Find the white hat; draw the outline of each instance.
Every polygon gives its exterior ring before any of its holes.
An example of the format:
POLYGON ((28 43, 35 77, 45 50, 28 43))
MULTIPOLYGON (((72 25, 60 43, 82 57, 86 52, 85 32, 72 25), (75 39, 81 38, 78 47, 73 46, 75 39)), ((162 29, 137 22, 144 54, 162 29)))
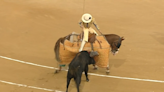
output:
POLYGON ((86 13, 82 15, 82 20, 84 23, 88 23, 91 22, 92 18, 92 16, 90 14, 86 13))

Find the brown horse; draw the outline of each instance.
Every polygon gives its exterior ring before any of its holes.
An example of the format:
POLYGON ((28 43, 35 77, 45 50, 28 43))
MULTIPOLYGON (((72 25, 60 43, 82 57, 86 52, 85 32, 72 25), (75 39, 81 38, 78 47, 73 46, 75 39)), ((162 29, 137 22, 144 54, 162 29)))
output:
MULTIPOLYGON (((119 36, 115 34, 103 34, 107 41, 110 45, 111 49, 111 51, 113 54, 114 56, 117 52, 118 54, 118 52, 123 40, 124 40, 124 38, 119 36)), ((64 44, 64 41, 67 40, 65 39, 70 40, 70 38, 72 34, 70 34, 64 37, 59 38, 56 43, 55 45, 54 52, 55 50, 56 59, 58 62, 59 63, 60 63, 59 54, 60 42, 64 44)), ((56 70, 55 73, 59 72, 60 70, 61 72, 61 68, 63 65, 58 64, 61 65, 57 67, 59 67, 59 70, 56 70)), ((109 67, 107 67, 107 69, 106 73, 109 73, 109 67)), ((94 69, 97 69, 95 65, 94 64, 94 69)), ((77 42, 81 41, 80 40, 79 38, 77 42)), ((78 34, 77 36, 79 36, 78 34)))

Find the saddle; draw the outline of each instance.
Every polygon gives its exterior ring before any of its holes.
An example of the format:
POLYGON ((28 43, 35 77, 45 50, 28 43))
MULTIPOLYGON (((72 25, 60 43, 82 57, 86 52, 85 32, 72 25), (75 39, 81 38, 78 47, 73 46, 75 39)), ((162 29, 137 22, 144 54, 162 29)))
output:
MULTIPOLYGON (((96 38, 96 34, 94 33, 89 33, 88 42, 91 43, 95 43, 96 38)), ((84 33, 83 31, 80 35, 79 39, 83 39, 84 35, 84 33)))
MULTIPOLYGON (((91 48, 92 50, 90 56, 91 54, 91 57, 98 55, 100 55, 95 51, 94 50, 93 43, 95 43, 96 39, 99 44, 101 49, 102 49, 101 42, 97 39, 96 38, 96 34, 94 33, 89 33, 88 42, 89 43, 91 43, 91 48)), ((65 46, 64 42, 67 38, 68 39, 72 42, 73 42, 75 41, 71 41, 71 36, 75 35, 76 37, 77 35, 77 41, 76 41, 79 47, 79 43, 81 39, 82 40, 84 36, 84 32, 82 30, 82 33, 78 34, 74 33, 74 32, 71 34, 65 37, 64 41, 63 42, 64 48, 65 50, 65 46)), ((74 45, 75 44, 72 44, 72 48, 74 45)))

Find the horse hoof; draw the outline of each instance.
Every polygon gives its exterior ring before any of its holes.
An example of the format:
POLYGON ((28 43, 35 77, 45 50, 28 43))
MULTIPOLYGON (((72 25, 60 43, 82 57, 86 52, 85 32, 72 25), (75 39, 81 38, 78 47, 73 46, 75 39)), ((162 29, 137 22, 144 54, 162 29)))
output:
POLYGON ((98 70, 98 68, 96 67, 94 68, 92 69, 94 70, 98 70))
POLYGON ((57 70, 53 73, 55 74, 59 72, 59 70, 57 70))
POLYGON ((111 72, 108 70, 106 70, 106 74, 109 74, 111 72))
POLYGON ((110 72, 109 69, 108 71, 106 71, 107 76, 110 72))
POLYGON ((106 72, 107 75, 111 74, 109 73, 111 72, 106 72))

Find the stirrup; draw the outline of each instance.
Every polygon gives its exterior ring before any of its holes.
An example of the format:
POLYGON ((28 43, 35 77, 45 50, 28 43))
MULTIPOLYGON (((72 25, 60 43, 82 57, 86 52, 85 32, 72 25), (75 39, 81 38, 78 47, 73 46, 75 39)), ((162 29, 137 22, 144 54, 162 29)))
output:
POLYGON ((90 57, 98 56, 100 54, 96 51, 91 51, 90 53, 90 57))

